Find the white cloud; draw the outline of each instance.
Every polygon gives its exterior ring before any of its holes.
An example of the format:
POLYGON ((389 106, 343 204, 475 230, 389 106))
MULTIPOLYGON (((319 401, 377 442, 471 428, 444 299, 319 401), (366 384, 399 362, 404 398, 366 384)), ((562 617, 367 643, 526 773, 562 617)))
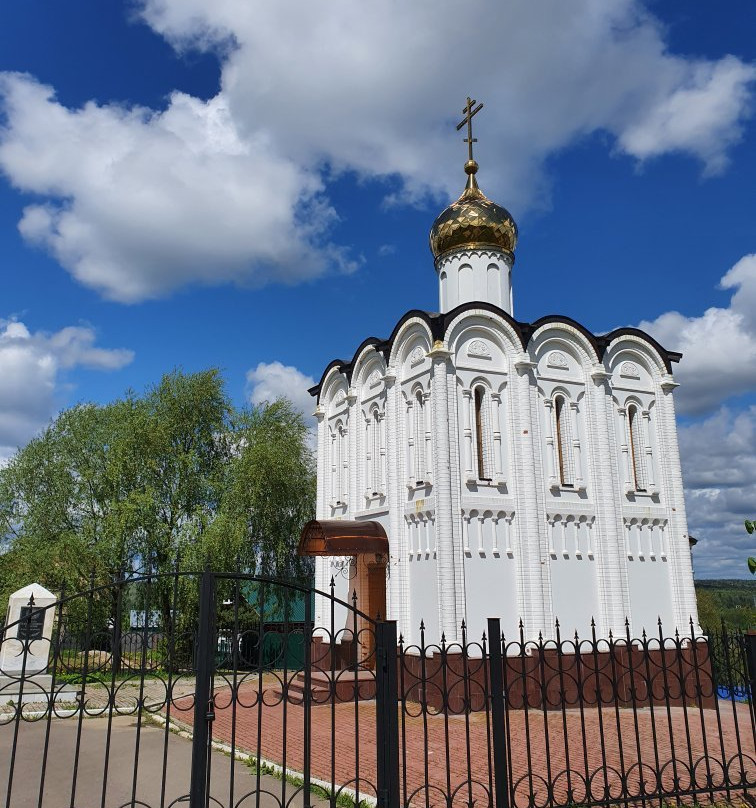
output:
POLYGON ((706 174, 721 172, 727 165, 726 147, 740 137, 739 127, 733 133, 729 128, 749 105, 749 87, 754 77, 753 68, 730 55, 715 63, 700 62, 691 66, 678 86, 659 98, 636 123, 628 126, 619 136, 619 145, 626 152, 642 159, 658 156, 666 152, 680 151, 694 153, 704 162, 706 174))
POLYGON ((323 272, 328 265, 346 264, 338 250, 322 243, 322 236, 336 214, 322 198, 320 178, 277 154, 262 133, 240 139, 222 95, 206 102, 175 92, 165 112, 88 104, 79 110, 68 110, 55 100, 53 90, 26 76, 5 74, 0 83, 10 124, 0 136, 0 164, 16 187, 49 198, 48 203, 28 205, 19 226, 24 238, 47 248, 80 282, 101 292, 106 297, 127 302, 158 296, 184 284, 236 281, 260 285, 272 277, 283 282, 296 282, 323 272))
POLYGON ((24 323, 17 321, 0 321, 0 447, 0 459, 9 456, 17 447, 26 443, 50 418, 58 407, 65 371, 79 366, 100 370, 115 370, 133 361, 133 352, 123 349, 112 350, 95 347, 95 333, 89 328, 79 326, 64 328, 56 333, 31 332, 24 323))
POLYGON ((56 103, 50 90, 27 78, 6 75, 3 84, 7 124, 0 136, 0 167, 19 189, 41 195, 47 202, 29 206, 20 225, 24 236, 45 246, 81 282, 114 299, 129 301, 158 296, 187 283, 296 281, 315 276, 331 266, 351 268, 343 251, 328 243, 328 225, 336 215, 326 196, 333 171, 354 170, 362 177, 393 177, 392 201, 415 201, 429 193, 450 196, 462 188, 462 146, 451 128, 471 87, 487 104, 478 126, 482 186, 517 214, 548 197, 545 163, 551 154, 596 131, 607 132, 612 149, 643 161, 671 151, 692 155, 709 174, 723 169, 750 110, 756 67, 731 56, 713 61, 670 54, 660 25, 639 0, 533 0, 527 3, 475 0, 464 3, 386 0, 365 4, 336 0, 327 5, 287 0, 262 5, 233 0, 142 0, 143 19, 179 48, 217 48, 222 66, 222 91, 207 103, 175 92, 164 112, 91 103, 75 111, 56 103))
POLYGON ((605 130, 615 137, 618 150, 642 160, 672 150, 693 154, 712 171, 722 167, 728 147, 740 137, 740 122, 749 102, 747 86, 756 76, 756 69, 731 56, 717 61, 684 58, 668 52, 661 26, 639 1, 629 0, 578 0, 568 3, 534 0, 528 3, 475 0, 466 3, 382 0, 363 6, 340 0, 323 5, 287 0, 254 8, 243 0, 143 0, 143 18, 180 48, 205 47, 232 39, 236 47, 223 51, 223 87, 233 115, 246 132, 267 131, 298 162, 309 164, 321 159, 371 175, 398 172, 414 191, 433 185, 448 192, 459 191, 461 147, 450 128, 472 87, 488 105, 479 150, 496 169, 482 172, 487 188, 506 191, 515 209, 533 201, 533 188, 539 189, 541 164, 549 153, 592 131, 605 130))
POLYGON ((700 540, 693 553, 696 573, 708 577, 742 577, 747 574, 745 559, 756 551, 752 537, 744 533, 743 520, 756 516, 756 405, 737 409, 727 403, 734 395, 752 393, 756 390, 756 253, 740 259, 720 280, 720 288, 733 291, 728 307, 711 307, 699 316, 686 316, 678 312, 667 312, 653 321, 640 323, 639 327, 650 333, 666 347, 683 352, 683 359, 673 372, 681 386, 674 392, 678 413, 695 417, 679 424, 679 440, 690 532, 700 540))
POLYGON ((313 378, 304 374, 295 367, 285 365, 278 361, 268 363, 260 362, 255 369, 250 369, 247 373, 248 396, 251 403, 257 405, 266 401, 271 402, 281 397, 287 397, 296 408, 309 418, 315 408, 315 401, 306 390, 316 384, 313 378))
POLYGON ((709 577, 742 577, 747 575, 746 558, 756 553, 756 542, 744 531, 743 520, 756 517, 756 406, 738 413, 723 408, 704 420, 680 427, 679 434, 689 528, 690 532, 700 540, 694 551, 694 563, 697 574, 709 577))
POLYGON ((720 281, 721 288, 735 290, 727 308, 711 307, 700 316, 686 316, 678 312, 666 312, 655 320, 641 322, 638 327, 651 334, 666 348, 683 352, 683 359, 674 370, 675 376, 682 386, 674 393, 678 412, 688 415, 699 415, 711 411, 731 396, 756 390, 756 253, 744 257, 731 268, 720 281))

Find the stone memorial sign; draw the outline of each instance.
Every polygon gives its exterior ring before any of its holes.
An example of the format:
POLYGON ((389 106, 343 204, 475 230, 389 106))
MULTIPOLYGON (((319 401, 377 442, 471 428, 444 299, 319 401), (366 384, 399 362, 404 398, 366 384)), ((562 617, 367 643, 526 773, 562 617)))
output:
POLYGON ((35 582, 19 590, 10 596, 4 631, 0 648, 0 675, 18 676, 22 672, 29 676, 47 671, 55 612, 55 608, 47 608, 56 602, 56 596, 35 582))
POLYGON ((26 642, 39 640, 43 639, 44 634, 43 630, 44 626, 45 610, 35 606, 25 606, 20 609, 20 622, 17 628, 17 640, 26 642))

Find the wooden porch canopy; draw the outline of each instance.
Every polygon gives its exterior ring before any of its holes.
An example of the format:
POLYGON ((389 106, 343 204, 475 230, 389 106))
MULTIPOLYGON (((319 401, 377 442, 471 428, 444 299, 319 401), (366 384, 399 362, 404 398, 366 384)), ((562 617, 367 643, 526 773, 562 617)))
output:
POLYGON ((298 554, 309 556, 351 556, 366 553, 387 554, 389 550, 388 538, 381 524, 376 521, 333 520, 311 520, 303 528, 298 547, 298 554))

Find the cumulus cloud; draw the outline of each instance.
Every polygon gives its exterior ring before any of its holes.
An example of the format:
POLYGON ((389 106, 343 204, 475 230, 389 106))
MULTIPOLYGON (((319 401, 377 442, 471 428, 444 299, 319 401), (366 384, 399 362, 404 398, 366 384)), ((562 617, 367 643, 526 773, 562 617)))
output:
POLYGON ((677 312, 667 312, 652 321, 642 321, 638 327, 654 336, 665 347, 683 352, 683 359, 675 369, 675 377, 681 386, 674 394, 678 412, 687 415, 699 415, 710 412, 729 397, 756 389, 756 253, 741 258, 721 279, 720 288, 735 290, 727 308, 711 307, 700 316, 687 316, 677 312))
POLYGON ((235 117, 246 131, 271 130, 287 152, 303 163, 325 158, 334 165, 370 174, 398 173, 416 191, 431 184, 448 192, 458 191, 460 148, 448 129, 457 104, 473 89, 489 104, 482 131, 497 134, 478 146, 495 164, 499 182, 482 171, 488 187, 507 189, 515 209, 532 201, 533 182, 547 154, 590 132, 603 129, 615 137, 617 150, 642 160, 672 150, 693 154, 711 171, 723 167, 728 147, 740 137, 740 123, 749 103, 748 86, 756 76, 756 69, 731 56, 718 60, 689 59, 669 53, 660 23, 636 0, 578 0, 565 5, 544 0, 525 3, 472 0, 463 4, 425 0, 409 4, 394 0, 380 0, 365 7, 341 0, 324 5, 287 0, 253 9, 243 0, 143 0, 143 18, 179 48, 208 47, 233 41, 235 48, 224 50, 223 88, 235 117), (485 20, 486 25, 470 25, 470 19, 485 20))
POLYGON ((753 539, 744 532, 743 524, 744 518, 753 518, 756 508, 756 406, 738 413, 724 407, 704 420, 679 427, 679 436, 685 486, 689 531, 700 540, 694 551, 694 563, 697 574, 709 577, 742 577, 747 574, 745 563, 747 557, 754 554, 753 539))
POLYGON ((711 307, 697 317, 669 311, 654 320, 640 323, 639 327, 650 333, 666 347, 682 351, 683 359, 673 372, 681 386, 674 392, 678 413, 688 417, 679 426, 679 440, 690 532, 701 540, 693 552, 696 573, 708 577, 746 576, 745 558, 753 552, 753 543, 743 529, 743 520, 754 516, 756 505, 756 406, 735 406, 732 397, 756 391, 756 253, 740 259, 720 280, 720 288, 733 291, 728 307, 711 307))
POLYGON ((293 366, 287 366, 278 361, 268 363, 260 362, 255 369, 250 369, 247 373, 248 396, 251 403, 256 405, 282 397, 288 398, 296 408, 309 418, 315 407, 315 401, 306 390, 316 384, 313 378, 303 373, 293 366))
POLYGON ((91 103, 78 110, 67 109, 55 100, 53 89, 23 75, 5 74, 0 82, 8 124, 0 136, 0 165, 17 188, 49 198, 46 203, 28 205, 18 226, 26 240, 46 247, 80 282, 101 292, 107 298, 129 302, 161 295, 183 284, 234 281, 260 285, 273 277, 282 282, 296 282, 320 274, 330 265, 348 265, 342 253, 321 240, 336 214, 321 195, 320 177, 277 154, 264 134, 240 138, 222 95, 206 102, 175 92, 164 112, 91 103))
POLYGON ((21 321, 0 321, 0 398, 0 459, 8 457, 17 447, 27 442, 53 415, 59 404, 60 389, 66 370, 80 366, 98 370, 115 370, 133 361, 133 352, 123 349, 104 349, 95 346, 95 332, 87 327, 68 327, 54 333, 32 332, 21 321))
POLYGON ((606 132, 611 149, 642 161, 673 151, 691 155, 708 174, 723 170, 751 107, 756 67, 731 56, 712 61, 669 53, 661 26, 639 0, 575 0, 569 3, 472 0, 466 3, 378 0, 367 5, 335 0, 327 5, 286 0, 262 5, 239 0, 141 0, 143 19, 179 49, 216 49, 222 68, 221 91, 207 102, 175 92, 164 111, 91 103, 73 111, 56 102, 52 90, 24 77, 6 75, 2 85, 6 124, 0 135, 0 167, 19 189, 41 195, 44 201, 27 208, 20 226, 25 237, 44 246, 81 282, 114 299, 128 301, 158 296, 187 283, 301 281, 334 266, 349 269, 355 265, 327 236, 336 213, 328 198, 329 181, 341 171, 354 171, 362 178, 392 178, 388 201, 399 203, 457 194, 462 186, 461 146, 451 129, 471 88, 488 104, 479 126, 482 186, 517 213, 548 198, 548 181, 544 167, 549 155, 596 131, 606 132), (486 19, 486 25, 469 25, 469 19, 486 19))

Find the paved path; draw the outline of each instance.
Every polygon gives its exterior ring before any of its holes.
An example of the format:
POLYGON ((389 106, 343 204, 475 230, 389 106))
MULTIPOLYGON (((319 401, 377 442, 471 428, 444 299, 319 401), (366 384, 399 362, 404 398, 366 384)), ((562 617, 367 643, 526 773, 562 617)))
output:
MULTIPOLYGON (((665 788, 673 792, 676 777, 682 789, 690 790, 692 781, 705 786, 709 774, 714 784, 721 783, 723 769, 728 769, 729 782, 737 782, 744 775, 749 782, 756 782, 756 752, 748 705, 721 702, 721 711, 660 707, 617 711, 612 708, 544 712, 513 710, 508 718, 510 768, 518 806, 528 806, 531 790, 537 806, 549 800, 549 783, 553 783, 553 796, 557 802, 587 802, 586 781, 595 800, 619 795, 623 777, 634 790, 642 777, 653 790, 657 772, 665 788)), ((451 716, 419 714, 418 705, 409 702, 400 718, 401 780, 403 803, 425 804, 426 793, 436 806, 456 791, 451 804, 463 807, 475 800, 477 806, 489 804, 492 785, 490 727, 486 712, 451 716)), ((364 701, 312 707, 312 775, 330 783, 347 784, 363 793, 375 795, 375 702, 364 701)), ((263 710, 258 714, 259 693, 251 681, 240 686, 237 710, 233 709, 228 690, 217 693, 213 736, 254 752, 259 749, 264 758, 279 762, 300 770, 303 764, 304 710, 300 705, 285 703, 275 691, 265 689, 263 710)))
MULTIPOLYGON (((77 718, 55 719, 50 724, 50 741, 41 806, 47 808, 99 808, 132 805, 132 794, 136 794, 137 804, 157 808, 165 806, 188 792, 191 767, 191 744, 186 740, 155 725, 139 725, 133 716, 118 716, 113 718, 110 736, 110 762, 106 778, 103 777, 109 723, 105 718, 86 719, 81 722, 81 743, 75 779, 74 768, 78 723, 77 718), (138 728, 140 733, 138 762, 134 762, 138 728), (168 763, 164 770, 164 754, 168 763)), ((14 763, 10 808, 39 808, 41 761, 47 721, 30 722, 19 722, 18 742, 14 763)), ((246 764, 234 761, 233 796, 231 792, 232 759, 218 751, 211 754, 211 771, 213 806, 237 805, 241 808, 256 808, 257 778, 246 764)), ((277 808, 292 797, 297 788, 273 777, 263 775, 260 779, 261 796, 258 808, 277 808)), ((6 806, 14 725, 0 726, 0 805, 6 806)), ((301 808, 301 796, 292 801, 292 807, 301 808)), ((177 804, 186 808, 186 801, 177 804)))

